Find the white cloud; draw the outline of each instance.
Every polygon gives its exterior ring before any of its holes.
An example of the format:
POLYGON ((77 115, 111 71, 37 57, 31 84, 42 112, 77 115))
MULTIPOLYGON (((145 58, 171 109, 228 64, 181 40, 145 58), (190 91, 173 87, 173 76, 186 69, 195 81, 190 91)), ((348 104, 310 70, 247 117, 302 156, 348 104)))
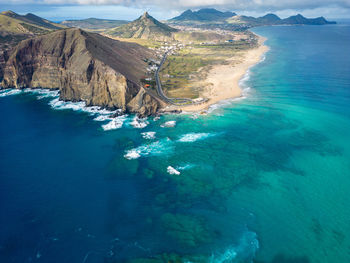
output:
POLYGON ((12 4, 37 4, 60 5, 118 5, 138 7, 144 8, 148 6, 155 6, 170 7, 176 9, 192 8, 211 7, 216 7, 224 9, 237 10, 244 10, 248 9, 252 10, 271 9, 275 10, 292 9, 306 9, 317 8, 327 6, 334 6, 350 8, 350 0, 169 0, 95 0, 19 0, 0 0, 0 3, 12 4))
MULTIPOLYGON (((176 15, 185 9, 196 9, 208 7, 212 7, 221 10, 226 10, 234 11, 240 14, 244 14, 257 16, 272 12, 284 17, 298 13, 311 17, 318 16, 322 16, 334 18, 343 17, 350 17, 350 0, 0 0, 0 5, 8 6, 15 5, 29 6, 36 10, 46 12, 53 12, 52 7, 56 10, 65 9, 70 13, 78 11, 75 15, 84 16, 82 12, 78 12, 80 8, 85 10, 93 16, 97 16, 92 11, 105 10, 105 12, 98 15, 104 17, 116 9, 121 12, 107 16, 118 17, 118 13, 123 20, 125 15, 130 19, 136 17, 136 14, 142 10, 148 10, 156 17, 162 19, 170 18, 176 15), (122 7, 129 8, 130 14, 127 15, 128 11, 122 7), (40 8, 33 8, 36 6, 40 6, 40 8)), ((52 17, 52 13, 47 13, 46 18, 63 16, 57 12, 52 17)))

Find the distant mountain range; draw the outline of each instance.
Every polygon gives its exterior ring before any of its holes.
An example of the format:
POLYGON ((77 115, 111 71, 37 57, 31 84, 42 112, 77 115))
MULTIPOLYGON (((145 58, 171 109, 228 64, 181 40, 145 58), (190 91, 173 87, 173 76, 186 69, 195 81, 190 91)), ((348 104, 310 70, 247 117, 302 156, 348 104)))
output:
POLYGON ((177 30, 165 24, 160 22, 151 16, 146 12, 137 19, 127 24, 114 28, 110 30, 106 31, 106 34, 113 36, 118 36, 124 38, 136 38, 147 39, 160 40, 164 40, 171 37, 172 33, 177 31, 177 30))
POLYGON ((282 24, 302 24, 317 25, 332 24, 336 24, 336 22, 334 21, 327 21, 324 17, 310 18, 306 18, 299 14, 295 16, 291 16, 285 19, 283 19, 281 20, 282 24))
POLYGON ((243 27, 247 27, 267 25, 317 25, 334 24, 337 22, 333 22, 327 21, 324 17, 312 18, 306 18, 300 14, 283 19, 274 14, 268 14, 264 16, 256 18, 251 16, 240 16, 235 13, 231 12, 222 12, 215 9, 202 9, 195 11, 187 10, 180 15, 166 21, 170 24, 186 25, 209 24, 219 24, 238 25, 243 27))
POLYGON ((209 8, 205 8, 207 9, 201 9, 197 11, 187 10, 180 15, 169 20, 170 21, 217 21, 224 20, 231 17, 236 15, 235 13, 231 12, 222 12, 215 9, 209 8))
POLYGON ((75 27, 87 30, 94 31, 100 31, 113 28, 129 23, 129 21, 121 20, 100 19, 94 18, 87 18, 89 19, 75 20, 66 20, 61 22, 60 24, 61 24, 68 27, 75 27))
POLYGON ((267 15, 260 17, 256 18, 249 16, 234 16, 226 20, 227 23, 232 24, 245 24, 251 26, 274 25, 317 25, 334 24, 337 22, 333 22, 327 21, 324 17, 312 18, 310 19, 305 17, 301 15, 300 14, 283 19, 279 18, 277 15, 273 14, 267 14, 267 15))

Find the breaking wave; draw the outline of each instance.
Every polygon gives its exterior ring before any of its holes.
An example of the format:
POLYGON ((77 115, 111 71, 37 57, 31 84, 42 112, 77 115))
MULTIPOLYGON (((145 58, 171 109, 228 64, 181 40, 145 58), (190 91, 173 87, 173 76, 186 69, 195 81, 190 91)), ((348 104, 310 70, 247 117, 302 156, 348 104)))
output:
POLYGON ((144 139, 150 139, 148 140, 152 139, 155 139, 155 136, 156 132, 145 132, 141 133, 141 134, 144 139))
POLYGON ((164 123, 159 126, 163 128, 175 127, 176 125, 176 121, 168 121, 164 123))
POLYGON ((130 125, 131 125, 135 128, 139 128, 141 129, 146 127, 149 123, 147 120, 147 118, 140 118, 136 116, 135 116, 131 122, 130 121, 130 125))
MULTIPOLYGON (((98 106, 86 106, 86 103, 82 101, 78 102, 67 101, 63 101, 58 98, 55 98, 49 102, 49 105, 53 108, 59 110, 67 110, 67 109, 75 111, 79 111, 88 113, 92 115, 96 115, 109 116, 118 112, 119 111, 120 113, 120 110, 108 110, 98 106)), ((100 120, 102 119, 98 119, 96 120, 100 120)))
POLYGON ((85 102, 75 102, 63 101, 58 98, 56 98, 49 102, 49 105, 53 108, 57 110, 64 110, 69 109, 75 111, 83 111, 85 107, 85 102))
POLYGON ((168 166, 167 168, 167 172, 172 175, 180 175, 180 172, 176 169, 171 166, 168 166))
POLYGON ((24 91, 22 92, 29 93, 36 95, 36 98, 39 99, 47 98, 58 97, 59 95, 59 90, 41 89, 33 89, 27 88, 23 90, 24 91))
POLYGON ((176 166, 175 168, 171 166, 168 166, 167 168, 167 172, 172 175, 180 175, 181 173, 180 171, 186 170, 191 168, 195 165, 191 164, 186 164, 182 166, 176 166))
MULTIPOLYGON (((122 127, 124 122, 125 121, 127 116, 123 115, 123 116, 116 117, 111 119, 108 123, 101 126, 105 131, 111 130, 118 129, 122 127)), ((102 117, 104 116, 99 116, 96 118, 102 117)))
POLYGON ((14 95, 21 93, 22 93, 22 91, 18 89, 3 89, 5 90, 0 90, 0 97, 4 97, 14 95))
POLYGON ((164 153, 168 153, 172 151, 173 148, 171 140, 167 138, 167 139, 160 140, 146 145, 142 145, 136 148, 131 149, 126 151, 126 153, 124 156, 125 158, 130 160, 132 159, 136 159, 142 156, 160 155, 164 153))
POLYGON ((102 108, 98 106, 86 106, 86 102, 79 102, 63 101, 58 99, 60 98, 55 98, 49 102, 50 106, 55 109, 60 110, 65 110, 69 109, 70 110, 84 112, 89 114, 92 116, 96 116, 93 120, 104 122, 109 121, 109 122, 101 125, 102 129, 106 131, 118 129, 122 127, 128 115, 124 115, 113 117, 116 113, 121 114, 121 110, 109 110, 102 108))
POLYGON ((200 140, 202 140, 209 137, 213 136, 213 134, 207 133, 189 133, 184 135, 183 135, 177 140, 180 142, 194 142, 200 140))
POLYGON ((248 97, 251 90, 251 89, 247 84, 247 83, 251 77, 251 72, 249 68, 240 80, 239 80, 238 84, 241 90, 241 96, 234 98, 223 100, 222 100, 215 104, 209 106, 208 110, 206 111, 209 113, 211 113, 218 109, 237 101, 239 101, 247 98, 248 97))

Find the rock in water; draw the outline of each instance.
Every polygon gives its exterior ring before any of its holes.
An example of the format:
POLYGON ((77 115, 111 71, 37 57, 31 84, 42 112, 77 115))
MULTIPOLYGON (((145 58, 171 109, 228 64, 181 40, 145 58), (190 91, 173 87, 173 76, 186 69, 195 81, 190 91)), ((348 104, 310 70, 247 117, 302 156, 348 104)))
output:
POLYGON ((60 99, 74 101, 85 101, 87 105, 94 105, 138 113, 142 116, 155 114, 162 103, 158 98, 148 92, 140 86, 140 80, 145 74, 147 65, 144 59, 154 57, 152 51, 137 44, 121 42, 93 33, 89 33, 79 29, 72 28, 58 31, 45 35, 22 41, 15 47, 8 58, 3 62, 0 77, 0 83, 3 88, 47 88, 60 90, 60 99))

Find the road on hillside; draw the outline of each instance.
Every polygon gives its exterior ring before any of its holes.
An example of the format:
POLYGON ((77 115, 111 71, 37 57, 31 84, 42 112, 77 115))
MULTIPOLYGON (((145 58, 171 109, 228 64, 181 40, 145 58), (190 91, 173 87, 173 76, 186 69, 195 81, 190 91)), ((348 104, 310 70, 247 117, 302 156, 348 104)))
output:
POLYGON ((161 83, 159 76, 159 73, 162 66, 166 60, 168 54, 168 50, 164 55, 160 63, 160 64, 155 73, 156 87, 158 95, 165 101, 169 103, 174 105, 193 104, 193 102, 191 99, 183 98, 171 98, 167 97, 163 91, 161 83))

